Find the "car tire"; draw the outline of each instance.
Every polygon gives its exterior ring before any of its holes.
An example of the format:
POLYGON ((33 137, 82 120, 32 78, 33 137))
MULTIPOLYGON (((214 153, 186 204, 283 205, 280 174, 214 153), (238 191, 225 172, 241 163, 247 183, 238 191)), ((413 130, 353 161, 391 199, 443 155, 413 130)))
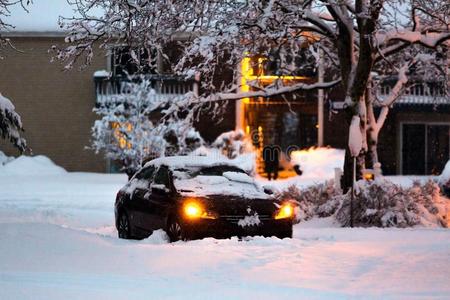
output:
POLYGON ((293 233, 291 228, 291 230, 287 230, 279 233, 276 235, 276 237, 281 239, 288 238, 292 238, 293 233))
POLYGON ((166 229, 167 234, 169 237, 170 242, 174 242, 182 240, 186 240, 189 238, 188 237, 179 220, 179 218, 172 216, 171 218, 170 216, 167 226, 167 231, 166 229))
POLYGON ((117 228, 118 232, 118 237, 122 239, 129 239, 131 238, 130 229, 130 224, 128 216, 126 212, 121 212, 118 218, 117 228))

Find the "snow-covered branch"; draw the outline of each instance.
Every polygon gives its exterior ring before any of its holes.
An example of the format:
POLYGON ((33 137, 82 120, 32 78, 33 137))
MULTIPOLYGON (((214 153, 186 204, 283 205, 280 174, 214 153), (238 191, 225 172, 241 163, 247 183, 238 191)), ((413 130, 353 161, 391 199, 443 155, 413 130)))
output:
POLYGON ((5 97, 0 93, 0 136, 5 139, 8 139, 19 151, 23 152, 27 147, 25 139, 20 136, 20 132, 23 131, 22 121, 19 115, 15 112, 15 108, 9 99, 5 97))

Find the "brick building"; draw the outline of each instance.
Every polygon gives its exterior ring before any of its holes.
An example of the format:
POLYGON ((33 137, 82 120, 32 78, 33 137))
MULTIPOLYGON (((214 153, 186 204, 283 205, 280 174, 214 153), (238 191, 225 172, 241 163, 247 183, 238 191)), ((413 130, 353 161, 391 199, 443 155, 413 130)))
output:
MULTIPOLYGON (((91 129, 96 116, 92 111, 98 98, 119 91, 121 79, 116 69, 120 65, 111 53, 97 52, 92 65, 81 71, 76 68, 70 71, 63 71, 63 66, 57 63, 50 63, 51 55, 48 51, 52 45, 63 43, 64 33, 56 29, 57 15, 67 13, 65 6, 57 7, 61 11, 53 12, 54 18, 46 17, 54 22, 40 24, 35 28, 32 21, 21 24, 12 32, 6 33, 20 52, 10 49, 3 51, 4 60, 0 61, 0 92, 12 100, 22 118, 26 131, 24 135, 35 155, 41 154, 49 157, 58 164, 70 171, 106 172, 111 170, 109 163, 100 155, 96 155, 86 147, 90 145, 91 129), (97 70, 106 70, 111 77, 97 70)), ((248 133, 257 132, 262 146, 266 144, 277 144, 284 148, 292 144, 301 149, 319 145, 320 129, 323 133, 322 145, 345 149, 347 125, 339 104, 343 100, 340 93, 331 93, 323 106, 323 111, 319 109, 317 93, 311 92, 285 98, 259 99, 245 99, 228 105, 222 122, 216 123, 208 117, 202 118, 196 126, 206 141, 212 142, 216 136, 225 131, 240 128, 248 133), (319 127, 319 121, 323 116, 323 123, 319 127)), ((450 101, 444 94, 422 88, 414 87, 395 104, 380 135, 379 153, 385 174, 435 174, 440 172, 449 157, 450 101)), ((168 75, 154 77, 155 82, 164 83, 160 93, 181 94, 191 88, 168 75)), ((0 150, 9 155, 17 155, 17 151, 0 139, 0 150)), ((317 74, 311 73, 306 76, 300 75, 292 80, 315 80, 317 74)), ((28 18, 25 12, 19 12, 15 19, 28 18)), ((380 91, 380 97, 387 93, 389 89, 380 91)))

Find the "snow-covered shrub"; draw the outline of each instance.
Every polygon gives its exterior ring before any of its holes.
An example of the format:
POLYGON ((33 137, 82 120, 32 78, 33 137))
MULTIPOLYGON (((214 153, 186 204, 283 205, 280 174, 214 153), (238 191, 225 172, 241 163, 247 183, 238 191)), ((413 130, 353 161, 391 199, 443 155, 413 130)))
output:
POLYGON ((317 184, 302 190, 295 185, 291 185, 286 189, 280 192, 275 195, 278 199, 294 201, 297 205, 296 212, 296 221, 299 222, 308 220, 315 216, 324 217, 332 215, 336 210, 340 203, 340 191, 336 190, 334 184, 333 179, 322 184, 317 184))
MULTIPOLYGON (((436 182, 430 180, 423 185, 419 182, 415 182, 412 187, 402 187, 387 180, 379 179, 373 182, 361 181, 358 182, 353 205, 353 226, 401 227, 409 227, 419 225, 444 227, 448 227, 448 212, 450 208, 450 203, 447 199, 440 196, 440 189, 436 182)), ((350 204, 351 194, 346 194, 340 207, 336 213, 336 219, 344 226, 349 226, 350 222, 350 204)))
POLYGON ((15 148, 16 147, 21 153, 27 149, 27 145, 25 140, 20 134, 24 131, 20 115, 15 111, 15 108, 11 101, 0 93, 0 137, 9 140, 15 148))
MULTIPOLYGON (((417 181, 410 187, 403 187, 384 179, 378 179, 373 182, 361 180, 357 184, 353 207, 353 226, 370 227, 409 227, 419 225, 430 227, 450 227, 450 200, 440 195, 439 185, 434 181, 430 180, 424 183, 417 181)), ((336 189, 332 180, 318 184, 302 189, 295 185, 289 186, 275 195, 278 199, 294 201, 297 205, 296 214, 296 222, 306 221, 314 217, 318 218, 333 216, 344 227, 350 225, 350 204, 351 192, 343 195, 341 191, 336 189)))
POLYGON ((231 159, 233 159, 242 154, 252 152, 253 148, 251 142, 242 130, 231 131, 225 132, 218 136, 215 141, 211 145, 211 147, 215 148, 220 150, 223 155, 231 159))

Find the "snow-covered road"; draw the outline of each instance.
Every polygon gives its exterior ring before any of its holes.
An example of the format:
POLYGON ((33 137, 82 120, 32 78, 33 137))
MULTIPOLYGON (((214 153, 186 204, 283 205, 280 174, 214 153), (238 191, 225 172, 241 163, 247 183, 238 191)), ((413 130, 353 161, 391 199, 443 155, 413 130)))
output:
POLYGON ((166 298, 189 299, 257 299, 346 298, 448 298, 450 294, 450 229, 360 229, 337 228, 328 220, 314 220, 295 227, 294 239, 252 238, 246 241, 209 239, 171 244, 165 243, 163 232, 158 232, 148 239, 141 241, 118 240, 113 225, 113 203, 116 191, 127 179, 121 175, 51 172, 47 175, 2 173, 0 168, 0 299, 157 299, 166 298))

